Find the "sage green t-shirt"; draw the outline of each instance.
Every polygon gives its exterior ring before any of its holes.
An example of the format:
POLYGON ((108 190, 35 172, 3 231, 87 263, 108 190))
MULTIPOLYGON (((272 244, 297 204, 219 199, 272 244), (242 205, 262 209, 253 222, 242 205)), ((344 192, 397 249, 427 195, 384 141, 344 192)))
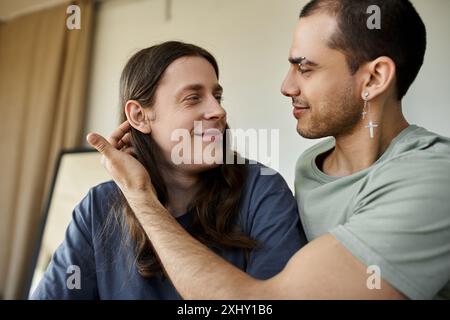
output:
POLYGON ((304 152, 298 160, 296 169, 295 192, 301 219, 309 241, 329 232, 366 266, 377 265, 383 279, 411 299, 450 298, 450 139, 435 134, 415 125, 411 125, 400 133, 391 143, 387 150, 371 167, 346 177, 331 177, 320 171, 316 165, 316 157, 334 148, 336 141, 332 138, 321 142, 304 152))

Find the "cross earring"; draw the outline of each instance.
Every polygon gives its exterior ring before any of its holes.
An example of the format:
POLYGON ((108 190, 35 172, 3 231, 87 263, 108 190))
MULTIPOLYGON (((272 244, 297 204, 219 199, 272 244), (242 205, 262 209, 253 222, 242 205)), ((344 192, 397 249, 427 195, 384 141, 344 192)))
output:
POLYGON ((365 119, 366 115, 369 115, 369 122, 367 126, 364 126, 369 129, 370 138, 373 139, 374 137, 374 128, 376 128, 379 126, 375 123, 373 123, 373 122, 370 118, 370 105, 368 101, 369 94, 370 93, 366 92, 364 94, 364 106, 362 114, 362 119, 365 119))

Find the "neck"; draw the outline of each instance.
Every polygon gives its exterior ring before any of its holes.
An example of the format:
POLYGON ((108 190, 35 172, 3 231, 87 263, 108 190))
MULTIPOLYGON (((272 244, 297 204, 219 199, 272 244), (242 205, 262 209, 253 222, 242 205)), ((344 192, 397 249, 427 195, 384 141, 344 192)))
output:
POLYGON ((193 198, 198 190, 199 186, 199 178, 197 174, 190 174, 183 171, 172 168, 167 168, 167 170, 163 170, 162 176, 167 188, 168 194, 168 198, 167 209, 174 217, 178 217, 186 213, 188 207, 193 198))
POLYGON ((386 150, 393 139, 403 130, 409 125, 403 115, 400 102, 395 102, 375 108, 370 108, 373 110, 366 118, 361 120, 351 132, 335 137, 336 141, 336 145, 333 151, 324 159, 323 166, 323 171, 327 174, 333 176, 347 176, 367 168, 379 159, 386 150), (367 126, 370 120, 379 126, 373 129, 373 138, 370 138, 370 132, 367 126))

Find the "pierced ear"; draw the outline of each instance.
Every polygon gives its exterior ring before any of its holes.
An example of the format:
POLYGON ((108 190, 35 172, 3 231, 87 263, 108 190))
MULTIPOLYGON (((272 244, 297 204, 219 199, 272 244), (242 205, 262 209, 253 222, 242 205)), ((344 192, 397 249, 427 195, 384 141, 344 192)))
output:
POLYGON ((146 112, 146 109, 141 106, 140 103, 134 100, 127 100, 126 104, 124 109, 127 119, 132 127, 141 132, 147 134, 151 133, 151 123, 146 112))
POLYGON ((370 92, 368 90, 364 90, 362 94, 361 95, 362 99, 365 100, 370 100, 371 96, 370 98, 370 92))
POLYGON ((364 92, 369 91, 371 99, 390 91, 395 90, 395 81, 396 67, 394 62, 391 58, 382 56, 369 63, 367 67, 370 74, 370 76, 364 84, 364 92))

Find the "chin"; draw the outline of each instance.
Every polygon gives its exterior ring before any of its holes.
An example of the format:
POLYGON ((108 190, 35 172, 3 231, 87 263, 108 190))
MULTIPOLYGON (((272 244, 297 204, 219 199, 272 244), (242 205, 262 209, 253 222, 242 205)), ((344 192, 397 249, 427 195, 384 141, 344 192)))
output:
POLYGON ((299 135, 303 137, 303 138, 307 138, 310 139, 311 137, 309 130, 308 130, 305 128, 300 126, 300 124, 298 124, 296 129, 299 135))
POLYGON ((318 139, 328 136, 323 134, 322 134, 315 132, 314 132, 308 128, 304 128, 299 126, 297 126, 297 131, 301 137, 308 139, 318 139))

